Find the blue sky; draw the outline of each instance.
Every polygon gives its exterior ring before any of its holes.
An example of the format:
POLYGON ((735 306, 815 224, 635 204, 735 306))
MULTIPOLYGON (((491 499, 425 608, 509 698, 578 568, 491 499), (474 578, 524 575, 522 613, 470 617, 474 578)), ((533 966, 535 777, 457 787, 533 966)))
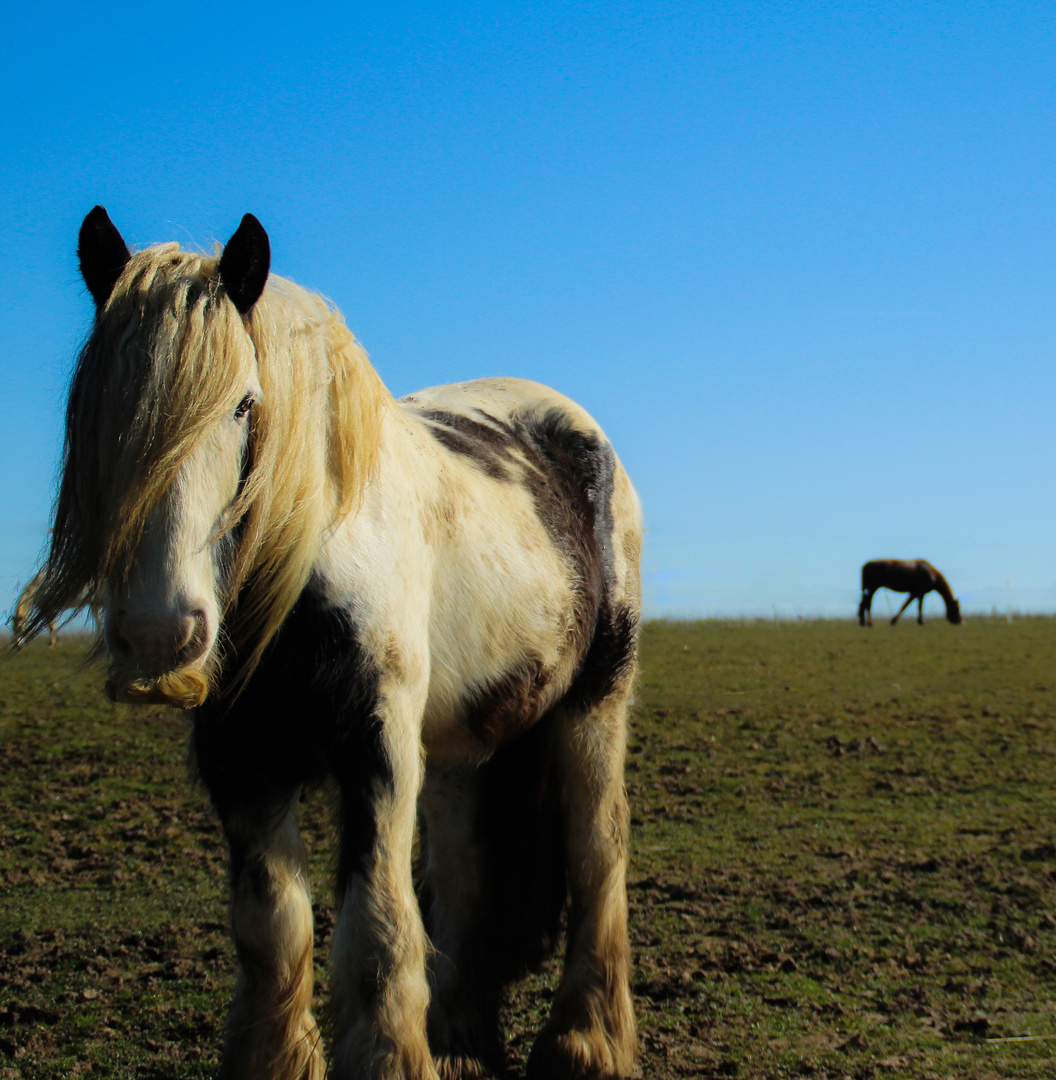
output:
POLYGON ((11 9, 0 86, 6 107, 0 151, 0 606, 8 608, 40 556, 53 495, 66 381, 92 312, 75 264, 76 231, 87 209, 102 202, 132 247, 172 239, 211 250, 252 210, 270 232, 275 270, 334 299, 394 393, 483 375, 512 373, 549 383, 581 401, 601 420, 641 492, 647 519, 646 604, 649 615, 854 615, 859 564, 871 556, 926 557, 945 571, 966 610, 1056 610, 1056 500, 1053 496, 1056 363, 1056 12, 1046 3, 449 3, 229 5, 177 10, 133 4, 11 9))

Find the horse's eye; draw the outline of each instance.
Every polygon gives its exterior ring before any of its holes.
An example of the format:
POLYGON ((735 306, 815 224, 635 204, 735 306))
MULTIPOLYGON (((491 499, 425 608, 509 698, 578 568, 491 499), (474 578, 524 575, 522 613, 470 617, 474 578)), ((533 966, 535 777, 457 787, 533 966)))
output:
POLYGON ((234 418, 237 420, 244 418, 249 412, 254 402, 254 400, 251 394, 246 394, 241 401, 235 411, 234 418))

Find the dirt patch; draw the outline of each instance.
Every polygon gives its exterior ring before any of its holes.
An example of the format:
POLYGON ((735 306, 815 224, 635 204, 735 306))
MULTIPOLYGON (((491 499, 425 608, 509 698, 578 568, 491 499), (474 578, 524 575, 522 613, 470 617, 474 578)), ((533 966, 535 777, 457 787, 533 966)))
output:
MULTIPOLYGON (((644 636, 641 686, 627 759, 634 848, 629 887, 643 1080, 683 1077, 819 1078, 1048 1077, 1056 1067, 1056 719, 1056 620, 862 629, 850 623, 651 625, 644 636)), ((185 771, 186 723, 176 713, 109 708, 71 650, 30 649, 0 670, 0 1078, 214 1076, 236 966, 226 933, 226 855, 217 825, 185 771)), ((325 961, 332 925, 330 817, 321 798, 303 804, 316 901, 318 1004, 329 990, 325 961)), ((518 1077, 554 993, 559 961, 512 990, 506 1010, 511 1077, 518 1077)))

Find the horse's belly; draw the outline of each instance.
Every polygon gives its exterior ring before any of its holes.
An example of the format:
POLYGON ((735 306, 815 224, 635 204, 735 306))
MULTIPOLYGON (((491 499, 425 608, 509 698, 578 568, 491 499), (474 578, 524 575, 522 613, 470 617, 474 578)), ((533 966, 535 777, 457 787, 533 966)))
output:
POLYGON ((485 758, 521 734, 558 701, 570 684, 576 659, 571 644, 575 637, 573 598, 560 571, 546 580, 539 579, 526 588, 504 592, 497 581, 498 596, 478 594, 473 605, 457 613, 449 612, 444 627, 434 624, 431 639, 431 678, 423 725, 423 740, 430 755, 485 758))

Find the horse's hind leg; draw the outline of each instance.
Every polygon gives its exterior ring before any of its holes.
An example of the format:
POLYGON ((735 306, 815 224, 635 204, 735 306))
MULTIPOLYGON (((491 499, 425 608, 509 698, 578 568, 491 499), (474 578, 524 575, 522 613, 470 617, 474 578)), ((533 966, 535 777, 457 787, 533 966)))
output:
POLYGON ((476 767, 469 766, 429 770, 420 801, 423 821, 421 899, 433 950, 430 959, 429 1043, 441 1080, 465 1080, 501 1073, 504 1065, 504 1049, 499 1027, 500 979, 489 940, 488 870, 484 851, 479 842, 480 794, 476 767))
POLYGON ((555 732, 558 762, 567 791, 566 845, 571 905, 565 966, 548 1022, 532 1048, 527 1075, 538 1080, 564 1080, 575 1077, 626 1077, 634 1072, 637 1046, 630 985, 630 953, 627 929, 626 873, 628 854, 629 815, 623 777, 628 704, 632 675, 627 671, 601 701, 584 710, 559 713, 555 732))
POLYGON ((307 883, 306 855, 296 823, 295 792, 285 798, 268 806, 241 806, 225 816, 224 825, 231 851, 231 924, 241 968, 235 996, 229 1015, 226 1041, 220 1075, 223 1080, 322 1080, 323 1062, 318 1031, 311 1015, 313 922, 307 883))
POLYGON ((910 595, 899 610, 891 620, 891 625, 895 625, 900 617, 910 605, 915 598, 911 593, 910 595))

